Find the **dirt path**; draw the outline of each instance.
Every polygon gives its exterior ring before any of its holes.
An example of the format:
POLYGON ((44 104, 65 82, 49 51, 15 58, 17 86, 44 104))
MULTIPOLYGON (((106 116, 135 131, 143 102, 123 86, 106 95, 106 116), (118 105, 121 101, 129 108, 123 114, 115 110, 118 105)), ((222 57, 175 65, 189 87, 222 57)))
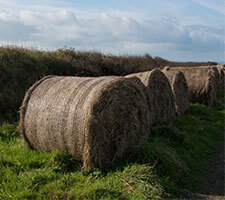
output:
POLYGON ((199 192, 198 191, 198 196, 202 199, 207 199, 218 200, 222 199, 225 200, 225 151, 224 153, 225 147, 225 140, 224 140, 215 153, 211 163, 207 172, 206 173, 205 179, 204 181, 204 185, 201 186, 199 192))

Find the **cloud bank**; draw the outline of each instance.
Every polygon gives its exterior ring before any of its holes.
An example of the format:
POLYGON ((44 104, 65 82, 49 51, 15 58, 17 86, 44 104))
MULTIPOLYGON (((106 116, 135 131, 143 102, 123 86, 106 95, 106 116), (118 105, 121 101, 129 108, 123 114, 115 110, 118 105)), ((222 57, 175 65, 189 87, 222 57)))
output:
MULTIPOLYGON (((179 55, 184 55, 188 53, 191 57, 197 53, 204 55, 217 55, 218 58, 224 54, 224 48, 225 42, 223 26, 216 26, 212 27, 201 24, 197 25, 186 25, 178 20, 173 18, 165 17, 149 17, 137 19, 122 12, 106 12, 96 13, 91 17, 86 17, 90 15, 81 15, 70 9, 56 9, 58 10, 40 12, 29 10, 21 10, 17 14, 0 9, 0 44, 32 44, 41 48, 58 48, 63 46, 74 47, 78 49, 90 50, 94 49, 105 53, 126 54, 137 54, 148 53, 157 55, 161 52, 161 56, 170 55, 173 53, 179 55)), ((179 57, 174 56, 174 59, 179 59, 179 57)))

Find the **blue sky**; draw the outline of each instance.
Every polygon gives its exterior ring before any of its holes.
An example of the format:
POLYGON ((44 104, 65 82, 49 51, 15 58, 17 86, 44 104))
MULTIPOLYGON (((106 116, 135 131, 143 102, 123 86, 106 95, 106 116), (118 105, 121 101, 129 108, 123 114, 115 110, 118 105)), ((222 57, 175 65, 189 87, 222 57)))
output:
POLYGON ((81 50, 96 50, 104 53, 121 54, 130 54, 141 55, 147 53, 153 56, 159 56, 167 59, 181 61, 221 61, 225 62, 225 0, 95 0, 72 0, 68 1, 62 0, 0 0, 0 44, 5 45, 9 44, 42 49, 48 49, 52 50, 66 46, 81 50))

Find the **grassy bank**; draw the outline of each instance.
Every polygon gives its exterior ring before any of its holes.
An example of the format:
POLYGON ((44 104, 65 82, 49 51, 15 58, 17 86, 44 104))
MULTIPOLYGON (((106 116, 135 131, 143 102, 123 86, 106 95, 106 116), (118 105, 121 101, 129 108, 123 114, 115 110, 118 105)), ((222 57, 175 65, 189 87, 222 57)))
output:
POLYGON ((3 124, 0 128, 0 199, 132 199, 189 198, 194 198, 193 193, 201 183, 204 172, 207 168, 210 156, 223 137, 224 131, 224 122, 225 110, 211 109, 205 106, 197 104, 192 104, 190 112, 185 115, 177 117, 176 120, 167 123, 159 124, 151 130, 147 144, 138 147, 134 149, 122 160, 114 164, 111 168, 102 170, 98 169, 88 172, 81 170, 78 163, 69 156, 58 152, 42 153, 32 150, 24 149, 18 131, 17 123, 13 124, 3 124))
POLYGON ((48 51, 42 51, 25 49, 14 47, 0 47, 0 123, 7 121, 11 123, 18 120, 18 111, 27 89, 34 83, 41 78, 46 75, 89 76, 125 75, 132 73, 150 70, 157 67, 162 67, 166 65, 175 66, 193 66, 207 64, 214 64, 212 63, 205 63, 185 62, 187 63, 171 62, 158 57, 154 58, 147 54, 143 56, 120 56, 106 55, 96 52, 82 52, 71 49, 61 49, 52 52, 48 51))

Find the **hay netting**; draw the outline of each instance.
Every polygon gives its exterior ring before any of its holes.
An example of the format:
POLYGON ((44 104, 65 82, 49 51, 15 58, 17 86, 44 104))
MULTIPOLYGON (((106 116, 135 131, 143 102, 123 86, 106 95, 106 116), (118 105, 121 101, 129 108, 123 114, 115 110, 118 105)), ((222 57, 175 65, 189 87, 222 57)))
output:
POLYGON ((155 70, 139 73, 131 74, 125 77, 131 78, 129 77, 138 77, 146 87, 147 89, 148 104, 152 119, 153 122, 162 121, 166 121, 166 120, 174 118, 176 114, 174 96, 169 82, 167 78, 164 74, 164 73, 157 69, 153 69, 155 70))
POLYGON ((190 104, 189 99, 189 95, 187 83, 186 79, 184 75, 181 71, 171 71, 169 67, 166 67, 161 71, 165 74, 169 81, 171 85, 173 93, 174 93, 176 110, 177 114, 184 114, 187 110, 188 112, 190 104))
POLYGON ((149 113, 146 96, 143 92, 145 88, 141 81, 136 78, 126 79, 127 78, 104 77, 95 78, 51 76, 44 78, 31 87, 26 94, 20 112, 20 125, 21 135, 25 143, 28 147, 42 151, 58 150, 69 153, 78 160, 83 162, 83 168, 88 169, 99 167, 103 167, 111 163, 115 158, 121 158, 132 146, 145 142, 149 129, 149 113))
POLYGON ((214 105, 216 101, 216 96, 218 92, 218 82, 219 84, 218 76, 215 69, 213 69, 208 67, 204 67, 200 66, 202 67, 171 67, 170 70, 183 72, 187 82, 189 91, 189 97, 190 101, 196 103, 196 102, 210 106, 214 105))

